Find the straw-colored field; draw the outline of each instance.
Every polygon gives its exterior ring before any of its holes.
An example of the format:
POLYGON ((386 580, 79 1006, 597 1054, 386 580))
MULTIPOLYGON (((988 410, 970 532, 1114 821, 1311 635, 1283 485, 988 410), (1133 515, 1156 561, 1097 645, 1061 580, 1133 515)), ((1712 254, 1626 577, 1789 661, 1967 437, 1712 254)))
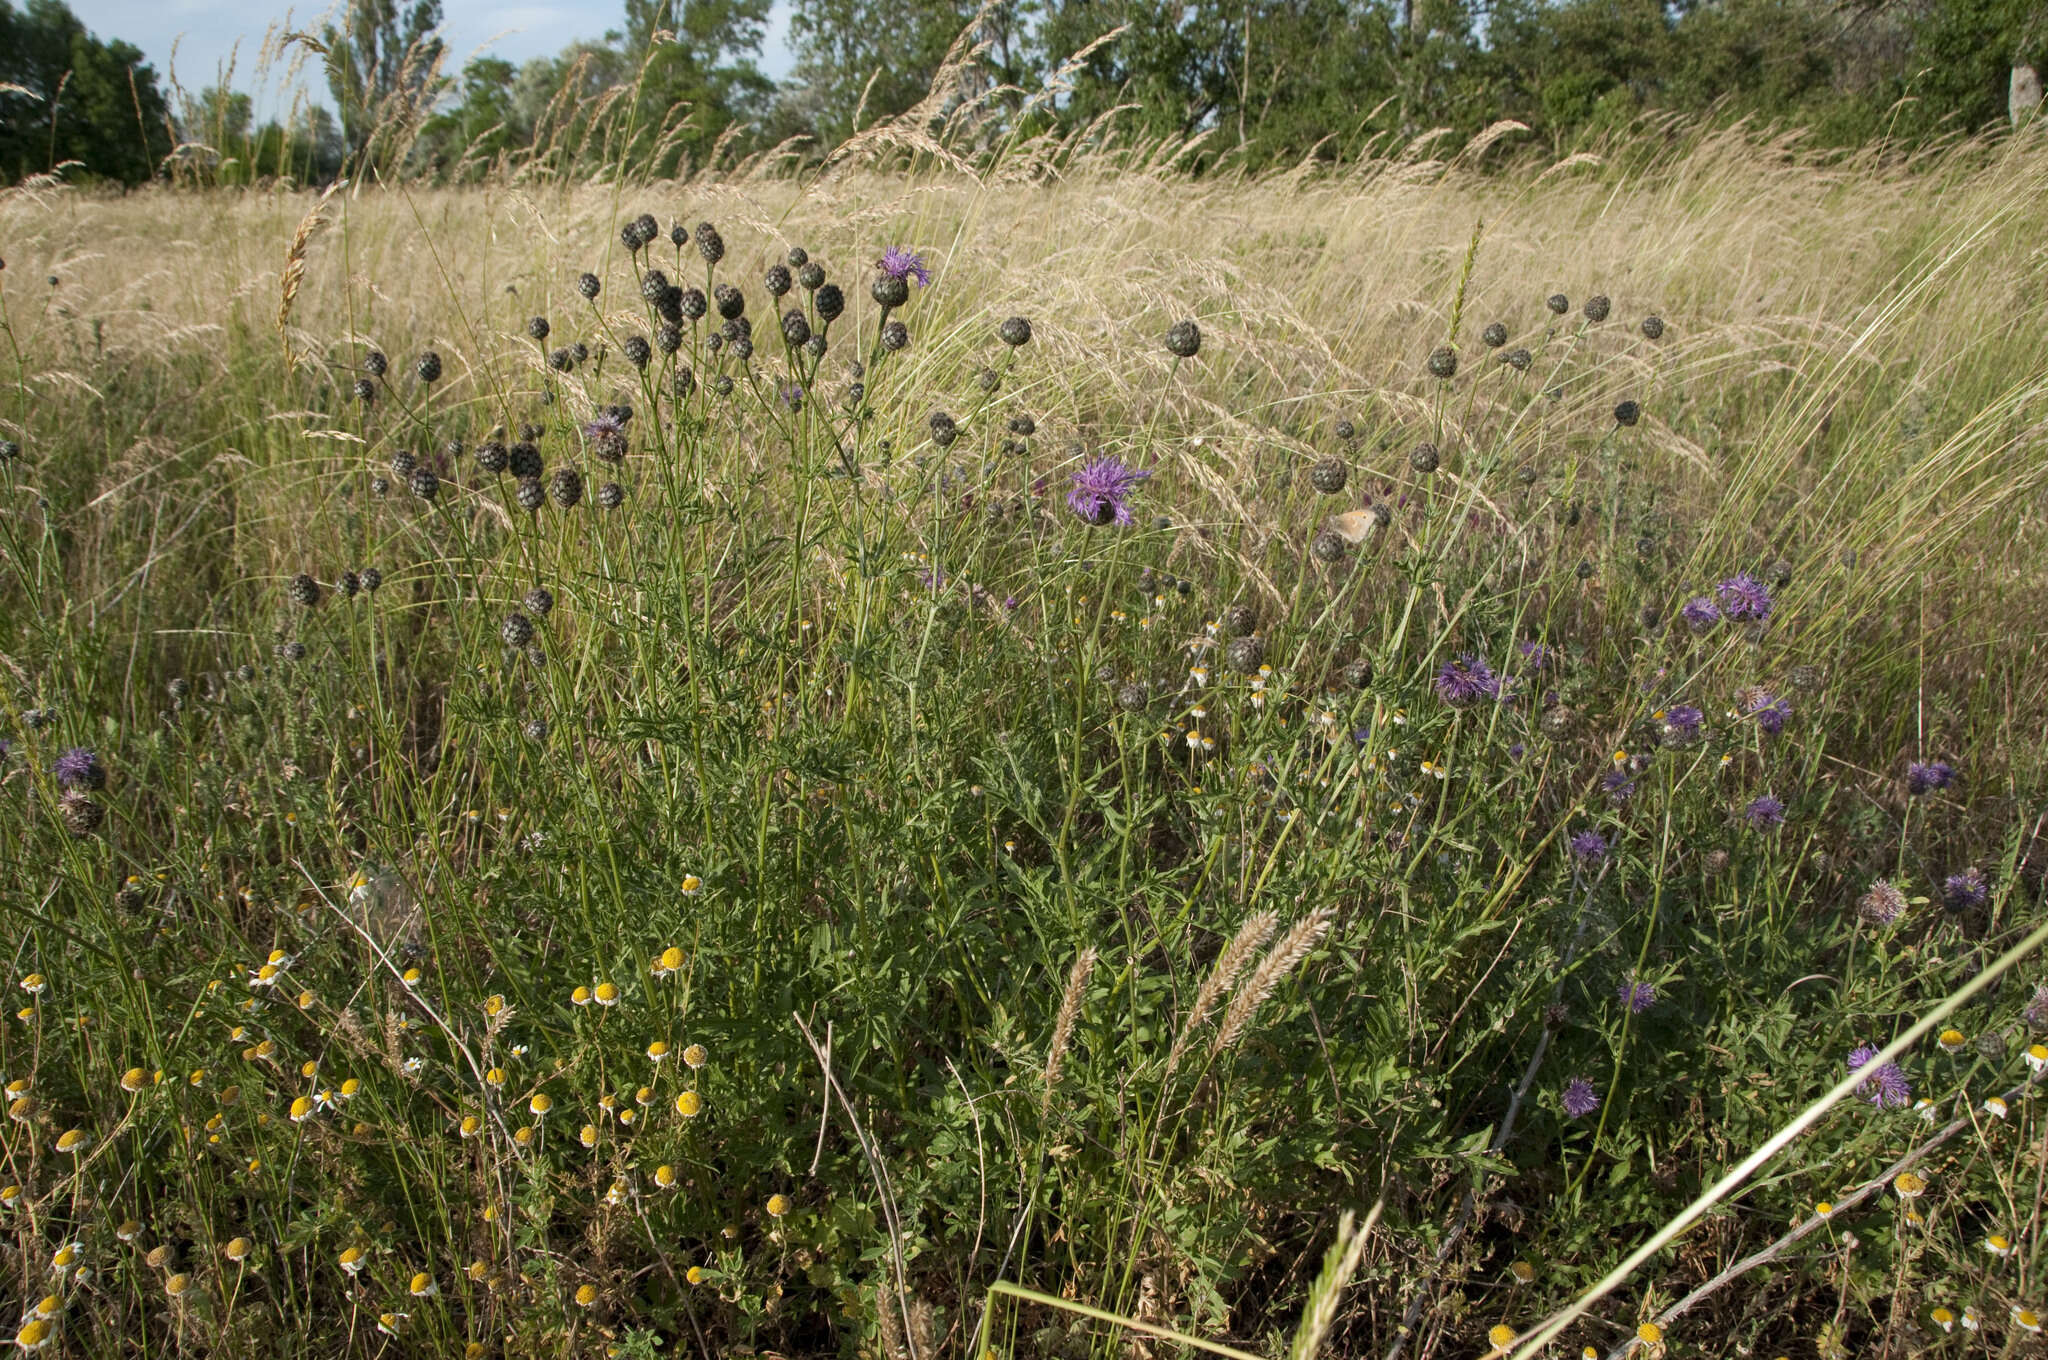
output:
POLYGON ((1549 1351, 1890 1355, 1946 1342, 1966 1304, 1998 1354, 2022 1354, 2042 1289, 2042 1030, 2048 483, 2048 149, 2038 139, 1818 167, 1774 146, 1677 130, 1599 159, 1484 173, 1411 155, 1326 177, 1190 182, 1134 153, 1084 156, 1055 177, 930 171, 632 186, 95 195, 34 184, 0 197, 0 436, 19 446, 0 468, 0 911, 22 1009, 4 1028, 0 1273, 52 1353, 239 1355, 1167 1355, 1160 1328, 1255 1354, 1470 1356, 1557 1328, 1549 1351), (645 211, 661 233, 637 251, 619 233, 645 211))

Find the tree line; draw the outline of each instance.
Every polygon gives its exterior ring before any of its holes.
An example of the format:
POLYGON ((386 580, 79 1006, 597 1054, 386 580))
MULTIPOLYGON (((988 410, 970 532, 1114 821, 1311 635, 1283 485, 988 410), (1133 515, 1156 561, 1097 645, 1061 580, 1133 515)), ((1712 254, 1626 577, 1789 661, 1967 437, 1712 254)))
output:
POLYGON ((1502 118, 1517 119, 1559 151, 1633 126, 1656 110, 1801 128, 1811 144, 1848 147, 1885 137, 1910 143, 1974 131, 2006 118, 2012 69, 2048 65, 2048 7, 2035 0, 992 0, 790 0, 794 71, 778 82, 760 69, 771 0, 626 0, 616 29, 522 64, 485 54, 452 70, 440 36, 440 0, 354 0, 337 21, 291 39, 317 60, 333 111, 309 101, 284 120, 255 125, 248 95, 216 88, 168 93, 131 43, 93 36, 61 0, 0 0, 0 177, 14 179, 72 161, 71 172, 127 183, 184 172, 219 180, 326 181, 344 170, 458 180, 527 167, 570 175, 628 162, 644 175, 681 174, 720 158, 778 147, 795 160, 819 156, 859 129, 917 106, 963 32, 969 41, 951 100, 972 99, 983 131, 1005 136, 1098 123, 1129 139, 1200 139, 1191 168, 1231 161, 1255 168, 1313 158, 1340 161, 1435 128, 1466 136, 1502 118))

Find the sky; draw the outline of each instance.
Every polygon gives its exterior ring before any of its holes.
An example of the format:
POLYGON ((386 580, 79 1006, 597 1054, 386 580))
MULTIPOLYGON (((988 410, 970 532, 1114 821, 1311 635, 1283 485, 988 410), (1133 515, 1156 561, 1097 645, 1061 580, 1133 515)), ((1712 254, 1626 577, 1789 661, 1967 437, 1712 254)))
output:
MULTIPOLYGON (((292 101, 277 88, 281 72, 273 73, 262 90, 255 86, 255 62, 268 25, 316 30, 327 11, 314 5, 270 10, 216 0, 68 0, 73 11, 99 39, 123 39, 141 49, 161 80, 170 72, 175 47, 177 80, 190 92, 215 83, 239 45, 233 86, 255 96, 258 117, 282 110, 292 101)), ((442 0, 451 72, 483 51, 517 62, 554 53, 578 38, 595 39, 620 22, 623 7, 614 3, 492 3, 488 0, 442 0)), ((774 79, 786 77, 794 61, 787 46, 789 9, 786 0, 776 0, 763 48, 762 67, 774 79)), ((329 101, 318 77, 300 82, 324 104, 329 101)))

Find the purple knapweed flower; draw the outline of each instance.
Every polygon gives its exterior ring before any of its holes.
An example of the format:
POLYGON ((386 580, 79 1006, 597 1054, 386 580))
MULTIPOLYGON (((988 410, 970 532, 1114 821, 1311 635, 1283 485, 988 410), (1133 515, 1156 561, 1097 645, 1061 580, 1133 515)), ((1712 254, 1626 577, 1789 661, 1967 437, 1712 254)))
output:
POLYGON ((1613 768, 1603 774, 1599 782, 1601 790, 1611 803, 1618 804, 1627 802, 1636 792, 1636 781, 1625 768, 1613 768))
POLYGON ((1704 632, 1712 628, 1721 618, 1721 612, 1712 599, 1706 596, 1699 596, 1691 599, 1680 609, 1681 617, 1694 632, 1704 632))
POLYGON ((1561 1098, 1562 1109, 1567 1116, 1574 1119, 1582 1118, 1594 1112, 1600 1104, 1600 1099, 1589 1080, 1583 1077, 1574 1077, 1567 1084, 1561 1098))
POLYGON ((783 406, 791 413, 801 413, 806 395, 804 389, 800 384, 791 383, 778 387, 778 395, 783 406))
POLYGON ((1769 735, 1775 736, 1780 734, 1793 711, 1789 700, 1772 694, 1758 686, 1747 691, 1743 694, 1743 713, 1755 720, 1760 730, 1769 735))
POLYGON ((1483 698, 1499 698, 1500 682, 1483 659, 1473 654, 1462 654, 1454 660, 1445 662, 1433 684, 1442 701, 1454 707, 1463 707, 1483 698))
POLYGON ((1665 712, 1664 730, 1674 738, 1683 741, 1690 741, 1700 734, 1704 719, 1703 711, 1694 706, 1681 704, 1673 706, 1665 712))
POLYGON ((1773 601, 1766 586, 1745 571, 1723 581, 1715 587, 1721 611, 1727 619, 1761 621, 1769 618, 1773 608, 1773 601))
POLYGON ((1785 820, 1785 806, 1780 799, 1769 793, 1759 796, 1747 805, 1744 815, 1752 830, 1767 831, 1781 826, 1785 820))
POLYGON ((1988 902, 1989 894, 1988 881, 1980 868, 1971 867, 1946 878, 1943 888, 1944 901, 1951 910, 1960 911, 1980 908, 1988 902))
POLYGON ((1633 1014, 1640 1015, 1654 1006, 1657 998, 1656 990, 1652 984, 1631 979, 1620 984, 1618 988, 1618 998, 1633 1014))
POLYGON ((1955 772, 1951 764, 1943 759, 1930 762, 1910 762, 1906 774, 1907 787, 1910 795, 1919 796, 1934 790, 1947 788, 1954 782, 1955 772))
POLYGON ((1598 831, 1589 829, 1573 835, 1568 842, 1573 857, 1585 862, 1596 863, 1603 861, 1609 850, 1609 844, 1598 831))
POLYGON ((922 257, 904 247, 891 245, 885 252, 878 264, 880 272, 896 279, 915 278, 920 287, 930 286, 930 273, 922 257))
POLYGON ((1869 1068, 1868 1074, 1857 1088, 1858 1093, 1875 1105, 1882 1107, 1904 1107, 1910 1103, 1912 1096, 1910 1083, 1902 1068, 1894 1061, 1871 1066, 1879 1051, 1878 1047, 1866 1043, 1855 1048, 1847 1057, 1847 1066, 1853 1072, 1862 1072, 1869 1068))
POLYGON ((60 786, 67 789, 76 787, 99 788, 105 783, 105 774, 94 752, 86 748, 69 748, 58 755, 51 772, 60 786))
POLYGON ((1553 668, 1562 664, 1562 653, 1558 648, 1534 641, 1524 641, 1519 646, 1519 652, 1532 671, 1540 671, 1547 668, 1553 668))
POLYGON ((1525 743, 1515 742, 1507 749, 1510 759, 1518 761, 1522 759, 1526 752, 1525 743))
POLYGON ((1068 505, 1077 517, 1090 524, 1128 526, 1134 520, 1125 500, 1138 483, 1150 477, 1152 471, 1132 469, 1115 457, 1106 455, 1087 462, 1072 475, 1072 486, 1067 498, 1068 505))

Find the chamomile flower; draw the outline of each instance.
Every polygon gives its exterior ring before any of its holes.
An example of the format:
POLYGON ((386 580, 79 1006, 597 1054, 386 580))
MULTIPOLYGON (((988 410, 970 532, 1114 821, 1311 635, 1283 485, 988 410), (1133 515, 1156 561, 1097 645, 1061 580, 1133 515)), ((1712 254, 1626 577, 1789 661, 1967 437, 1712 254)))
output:
POLYGON ((1916 1100, 1914 1104, 1914 1111, 1928 1124, 1933 1124, 1938 1117, 1938 1108, 1935 1102, 1929 1098, 1923 1097, 1916 1100))
POLYGON ((666 1190, 675 1188, 677 1184, 677 1175, 672 1165, 663 1164, 656 1167, 653 1178, 655 1186, 660 1189, 666 1190))
POLYGON ((788 1214, 793 1206, 791 1200, 785 1195, 778 1193, 770 1196, 766 1204, 766 1210, 770 1217, 779 1218, 788 1214))
POLYGON ((367 1263, 367 1253, 363 1247, 353 1245, 341 1251, 338 1261, 341 1268, 352 1277, 359 1275, 367 1263))
POLYGON ((1663 1334, 1660 1326, 1654 1322, 1647 1321, 1639 1325, 1636 1332, 1637 1338, 1644 1346, 1656 1346, 1662 1343, 1663 1334))
POLYGON ((245 1236, 238 1236, 231 1239, 223 1248, 223 1255, 231 1262, 240 1263, 246 1260, 253 1250, 253 1242, 245 1236))
POLYGON ((418 1272, 413 1275, 409 1283, 409 1292, 412 1297, 418 1298, 431 1297, 439 1293, 438 1285, 430 1274, 425 1272, 418 1272))
POLYGON ((601 1006, 608 1007, 615 1006, 621 999, 620 989, 614 982, 604 981, 597 984, 592 993, 592 998, 601 1006))
POLYGON ((1966 1331, 1975 1332, 1979 1330, 1981 1323, 1981 1318, 1974 1305, 1966 1305, 1958 1321, 1966 1331))
POLYGON ((83 1253, 81 1245, 76 1242, 67 1242, 59 1245, 52 1254, 51 1263, 52 1270, 59 1273, 70 1271, 80 1264, 83 1253))
POLYGON ((1500 1323, 1491 1327, 1487 1334, 1489 1342, 1496 1352, 1504 1352, 1511 1346, 1518 1334, 1513 1327, 1500 1323))
POLYGON ((501 994, 493 994, 484 1000, 482 1004, 482 1010, 487 1018, 496 1018, 506 1009, 506 998, 501 994))
POLYGON ((1900 1173, 1892 1182, 1893 1188, 1901 1200, 1909 1201, 1918 1197, 1925 1191, 1927 1182, 1922 1177, 1910 1171, 1900 1173))
POLYGON ((534 1093, 529 1103, 529 1109, 536 1118, 545 1118, 552 1108, 552 1098, 545 1091, 534 1093))
POLYGON ((701 1112, 703 1102, 696 1091, 687 1090, 678 1094, 674 1103, 678 1114, 685 1118, 693 1118, 701 1112))
POLYGON ((2048 1071, 2048 1046, 2041 1043, 2033 1043, 2024 1051, 2023 1058, 2031 1073, 2038 1077, 2045 1071, 2048 1071))
POLYGON ((485 1074, 485 1083, 495 1089, 500 1089, 506 1084, 507 1075, 503 1069, 495 1066, 488 1069, 485 1074))
POLYGON ((124 1243, 132 1243, 141 1232, 141 1226, 138 1221, 132 1219, 122 1220, 115 1230, 116 1238, 124 1243))
POLYGON ((303 1123, 315 1113, 314 1100, 310 1097, 302 1095, 293 1099, 289 1108, 289 1117, 292 1123, 303 1123))
POLYGON ((458 1132, 460 1137, 467 1139, 479 1136, 483 1130, 483 1121, 476 1114, 468 1114, 463 1116, 458 1125, 458 1132))
POLYGON ((123 1090, 132 1094, 140 1092, 149 1084, 149 1074, 139 1067, 127 1069, 119 1082, 123 1090))
POLYGON ((409 1317, 407 1313, 386 1310, 378 1315, 377 1330, 387 1336, 398 1337, 404 1324, 409 1317))
POLYGON ((2009 1315, 2014 1325, 2024 1331, 2037 1334, 2043 1330, 2042 1318, 2037 1311, 2015 1302, 2011 1307, 2009 1315))
POLYGON ((598 1141, 599 1132, 597 1126, 593 1124, 586 1123, 580 1128, 578 1136, 580 1144, 587 1149, 594 1148, 598 1141))
POLYGON ((189 1275, 182 1272, 172 1274, 166 1278, 164 1285, 166 1295, 174 1300, 182 1297, 189 1287, 189 1275))
POLYGON ((1985 1238, 1982 1244, 1983 1248, 1994 1257, 2004 1259, 2014 1255, 2015 1247, 2011 1240, 2003 1234, 1991 1234, 1985 1238))
POLYGON ((2005 1119, 2009 1112, 2006 1101, 2002 1097, 1993 1095, 1985 1100, 1982 1107, 1985 1113, 1993 1118, 2001 1120, 2005 1119))
POLYGON ((86 1150, 90 1140, 83 1131, 74 1128, 65 1131, 57 1138, 55 1146, 59 1153, 79 1154, 86 1150))
POLYGON ((653 976, 658 979, 675 975, 681 971, 685 962, 683 952, 678 946, 668 946, 660 955, 652 965, 650 970, 653 976))
POLYGON ((708 1273, 701 1265, 693 1265, 685 1272, 685 1280, 692 1285, 702 1284, 708 1277, 708 1273))
POLYGON ((658 1039, 653 1041, 647 1046, 646 1054, 649 1059, 657 1065, 667 1060, 671 1055, 670 1046, 667 1041, 658 1039))
POLYGON ((45 1349, 54 1337, 54 1329, 48 1320, 31 1316, 19 1329, 14 1340, 17 1347, 25 1353, 33 1353, 45 1349))
POLYGON ((682 1057, 684 1063, 692 1069, 700 1069, 708 1062, 708 1053, 704 1045, 697 1043, 692 1043, 683 1050, 682 1057))
POLYGON ((1951 1333, 1957 1320, 1956 1315, 1953 1311, 1945 1306, 1936 1306, 1930 1313, 1930 1320, 1945 1333, 1951 1333))
POLYGON ((594 1285, 586 1283, 578 1287, 574 1295, 574 1300, 577 1306, 587 1309, 593 1308, 599 1300, 599 1292, 594 1285))
POLYGON ((580 984, 572 991, 571 998, 572 1004, 580 1007, 589 1005, 593 998, 592 988, 580 984))
POLYGON ((680 887, 683 894, 687 896, 697 895, 702 889, 702 880, 698 875, 688 874, 682 879, 680 887))
POLYGON ((38 972, 33 972, 21 978, 19 985, 22 990, 32 996, 39 996, 47 990, 48 982, 44 975, 38 972))
POLYGON ((522 1149, 531 1147, 536 1136, 534 1128, 527 1124, 514 1131, 513 1138, 514 1143, 522 1149))
POLYGON ((1953 1054, 1961 1051, 1967 1046, 1967 1038, 1959 1029, 1947 1028, 1942 1031, 1937 1040, 1938 1046, 1946 1053, 1953 1054))

